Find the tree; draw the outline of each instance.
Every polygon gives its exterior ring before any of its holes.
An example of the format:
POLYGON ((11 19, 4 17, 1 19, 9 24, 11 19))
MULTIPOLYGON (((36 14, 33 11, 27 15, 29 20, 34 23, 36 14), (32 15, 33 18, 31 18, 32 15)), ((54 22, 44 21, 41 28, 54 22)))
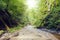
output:
POLYGON ((9 29, 8 25, 9 27, 9 24, 11 28, 13 25, 18 25, 14 23, 16 23, 20 24, 21 23, 23 14, 25 9, 24 6, 25 6, 23 2, 25 0, 20 1, 22 0, 0 0, 0 13, 1 11, 0 16, 0 20, 2 20, 3 24, 8 26, 5 27, 9 29), (1 15, 2 14, 4 15, 1 15))
POLYGON ((49 15, 47 15, 47 18, 46 16, 43 22, 44 23, 44 27, 51 28, 56 28, 54 29, 58 28, 56 29, 60 28, 58 25, 60 25, 60 21, 57 20, 60 20, 59 16, 60 18, 60 6, 59 2, 60 2, 59 0, 55 0, 52 4, 53 6, 52 7, 49 15))

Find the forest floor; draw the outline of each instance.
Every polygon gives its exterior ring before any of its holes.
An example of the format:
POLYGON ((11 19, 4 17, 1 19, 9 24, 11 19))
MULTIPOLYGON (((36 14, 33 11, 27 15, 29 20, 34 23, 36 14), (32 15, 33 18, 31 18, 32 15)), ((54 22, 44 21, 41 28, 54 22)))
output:
POLYGON ((6 33, 1 36, 3 37, 0 37, 0 40, 58 40, 54 35, 48 32, 47 32, 34 28, 34 26, 28 25, 27 26, 16 32, 11 34, 12 33, 6 33))

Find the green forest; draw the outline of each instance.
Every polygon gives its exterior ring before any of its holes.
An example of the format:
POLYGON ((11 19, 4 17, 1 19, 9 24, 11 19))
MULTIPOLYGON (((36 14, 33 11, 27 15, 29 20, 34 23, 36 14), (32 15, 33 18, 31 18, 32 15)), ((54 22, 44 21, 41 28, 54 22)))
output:
POLYGON ((32 0, 34 1, 30 0, 0 0, 0 30, 9 31, 13 30, 14 31, 19 29, 22 28, 28 24, 34 25, 36 29, 37 28, 43 27, 49 29, 55 28, 56 30, 60 29, 60 0, 32 0))

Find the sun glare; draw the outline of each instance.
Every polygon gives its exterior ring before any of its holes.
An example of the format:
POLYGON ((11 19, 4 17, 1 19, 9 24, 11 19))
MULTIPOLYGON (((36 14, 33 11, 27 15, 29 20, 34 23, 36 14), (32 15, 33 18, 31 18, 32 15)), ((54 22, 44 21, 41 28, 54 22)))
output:
POLYGON ((35 0, 26 0, 26 4, 28 7, 28 9, 35 8, 37 4, 37 1, 35 0))

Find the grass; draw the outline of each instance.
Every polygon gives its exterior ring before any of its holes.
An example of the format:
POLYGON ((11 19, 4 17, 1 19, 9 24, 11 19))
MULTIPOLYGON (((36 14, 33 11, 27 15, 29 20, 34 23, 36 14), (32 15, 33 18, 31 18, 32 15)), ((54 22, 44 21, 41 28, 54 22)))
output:
MULTIPOLYGON (((21 30, 24 26, 25 25, 21 25, 21 24, 13 28, 10 28, 8 32, 11 33, 13 33, 19 30, 21 30)), ((6 31, 0 30, 0 35, 6 31)))
POLYGON ((0 35, 5 31, 1 30, 0 30, 0 35))
POLYGON ((13 28, 10 28, 9 32, 12 33, 19 30, 24 27, 24 26, 20 24, 20 25, 17 26, 13 28))

